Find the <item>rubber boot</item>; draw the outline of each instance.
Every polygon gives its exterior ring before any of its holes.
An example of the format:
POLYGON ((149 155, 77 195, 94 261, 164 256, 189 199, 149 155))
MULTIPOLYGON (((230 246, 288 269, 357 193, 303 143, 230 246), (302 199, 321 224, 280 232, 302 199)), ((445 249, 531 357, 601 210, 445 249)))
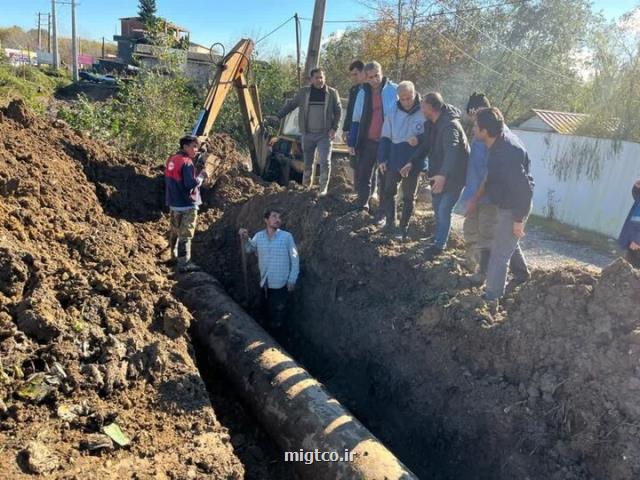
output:
POLYGON ((178 238, 176 235, 170 234, 169 237, 169 246, 171 258, 171 261, 176 261, 176 260, 178 256, 178 238))
POLYGON ((319 195, 322 196, 327 196, 329 182, 330 172, 329 168, 325 168, 321 167, 319 182, 319 189, 320 187, 319 195))
POLYGON ((311 185, 311 181, 312 171, 313 170, 305 168, 303 172, 303 177, 302 182, 303 186, 307 187, 308 189, 311 185))
POLYGON ((191 239, 185 240, 179 240, 178 244, 178 248, 177 269, 179 273, 185 273, 199 270, 198 266, 191 262, 191 239))

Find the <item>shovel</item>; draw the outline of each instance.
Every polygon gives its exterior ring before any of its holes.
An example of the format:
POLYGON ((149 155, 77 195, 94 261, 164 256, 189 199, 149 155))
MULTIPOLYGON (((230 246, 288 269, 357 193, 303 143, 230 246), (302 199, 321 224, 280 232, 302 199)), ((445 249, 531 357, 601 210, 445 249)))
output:
POLYGON ((245 247, 246 245, 246 239, 241 237, 241 246, 240 244, 242 271, 243 271, 244 293, 244 300, 242 304, 243 307, 247 307, 249 302, 248 278, 247 267, 247 260, 245 247))

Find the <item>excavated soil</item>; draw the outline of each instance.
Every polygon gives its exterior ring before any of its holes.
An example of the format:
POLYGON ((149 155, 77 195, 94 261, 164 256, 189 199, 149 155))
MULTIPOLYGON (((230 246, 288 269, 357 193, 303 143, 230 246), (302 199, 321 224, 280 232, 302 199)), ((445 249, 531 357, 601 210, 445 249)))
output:
POLYGON ((242 171, 222 178, 209 196, 210 209, 203 215, 210 227, 197 235, 196 260, 221 280, 231 294, 259 317, 256 260, 249 261, 249 299, 245 298, 237 232, 238 227, 247 227, 253 232, 262 227, 262 214, 266 207, 277 206, 285 211, 285 228, 295 235, 301 258, 300 284, 292 299, 292 314, 286 331, 273 334, 420 477, 434 479, 594 479, 627 480, 640 478, 640 272, 620 258, 597 275, 579 268, 534 272, 531 280, 519 288, 510 288, 501 311, 494 315, 484 309, 479 290, 471 288, 465 278, 460 240, 454 237, 452 252, 440 258, 428 259, 420 253, 433 229, 433 217, 423 209, 411 230, 411 241, 403 244, 386 238, 374 230, 366 215, 349 211, 349 190, 343 165, 334 178, 330 195, 324 199, 294 186, 288 190, 264 184, 242 171))
MULTIPOLYGON (((256 260, 249 261, 249 298, 245 298, 237 228, 261 229, 263 209, 279 205, 286 213, 286 226, 297 239, 302 261, 299 287, 293 296, 291 322, 275 336, 420 477, 438 479, 636 479, 640 471, 640 272, 619 259, 597 275, 577 268, 535 272, 530 282, 509 291, 500 313, 491 315, 465 280, 460 239, 453 238, 451 253, 433 260, 420 253, 433 229, 433 217, 423 209, 410 230, 411 241, 402 245, 377 233, 365 215, 351 212, 346 167, 337 168, 328 198, 321 198, 294 185, 287 189, 260 181, 225 160, 238 158, 231 144, 220 138, 212 140, 215 185, 206 193, 194 247, 197 261, 259 318, 256 260)), ((0 477, 21 478, 34 473, 53 478, 136 478, 288 478, 291 473, 277 464, 278 455, 230 393, 219 371, 205 369, 210 395, 198 372, 187 336, 190 315, 170 293, 174 285, 168 269, 160 171, 73 132, 60 121, 50 125, 31 116, 21 104, 12 104, 0 114, 0 412, 0 477), (105 432, 123 443, 113 431, 116 423, 132 443, 120 447, 105 432)))
MULTIPOLYGON (((188 334, 191 315, 171 293, 173 285, 164 235, 168 222, 162 210, 163 190, 162 169, 145 164, 145 159, 129 157, 77 133, 60 121, 49 122, 32 116, 18 100, 0 111, 0 358, 0 478, 13 479, 39 475, 48 478, 83 479, 139 478, 190 479, 290 478, 290 472, 274 464, 282 457, 240 405, 219 373, 207 372, 209 393, 197 369, 188 334)), ((218 136, 210 141, 212 179, 225 170, 217 162, 222 158, 240 160, 230 139, 218 136)))

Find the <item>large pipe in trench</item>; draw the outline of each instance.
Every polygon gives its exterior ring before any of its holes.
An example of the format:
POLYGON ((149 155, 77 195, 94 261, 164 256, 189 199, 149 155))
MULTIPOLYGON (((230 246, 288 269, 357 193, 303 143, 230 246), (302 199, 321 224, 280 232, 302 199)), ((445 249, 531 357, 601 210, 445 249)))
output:
POLYGON ((229 377, 271 436, 285 452, 314 452, 314 463, 297 462, 295 466, 304 478, 334 480, 338 479, 385 480, 417 480, 416 476, 406 467, 329 393, 321 384, 302 368, 248 314, 227 295, 217 281, 206 273, 196 272, 179 276, 177 288, 179 296, 195 318, 195 334, 197 339, 224 368, 229 377), (335 452, 344 458, 347 450, 353 453, 353 461, 316 462, 315 450, 319 452, 335 452))

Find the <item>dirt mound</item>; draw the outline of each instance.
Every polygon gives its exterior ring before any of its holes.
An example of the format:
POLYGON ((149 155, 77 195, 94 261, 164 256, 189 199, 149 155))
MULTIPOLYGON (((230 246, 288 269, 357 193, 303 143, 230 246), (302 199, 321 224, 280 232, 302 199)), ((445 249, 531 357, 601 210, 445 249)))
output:
MULTIPOLYGON (((640 346, 640 272, 621 259, 597 275, 576 268, 559 271, 535 271, 532 280, 517 289, 511 287, 498 316, 485 311, 477 289, 471 288, 464 276, 462 242, 454 238, 452 253, 436 259, 425 259, 421 251, 433 230, 432 214, 422 211, 410 231, 411 241, 403 245, 376 233, 365 214, 351 212, 341 177, 329 197, 318 199, 315 193, 266 188, 246 177, 222 178, 216 200, 225 209, 206 212, 212 228, 196 237, 197 260, 218 277, 238 300, 245 300, 237 231, 242 225, 254 231, 263 227, 262 212, 268 206, 280 206, 285 212, 285 228, 294 234, 301 254, 301 278, 293 303, 293 326, 278 338, 417 474, 423 478, 498 479, 632 479, 640 477, 640 409, 638 405, 640 346), (254 197, 237 195, 248 186, 254 197)), ((258 298, 256 261, 251 261, 249 279, 250 297, 258 298)))
MULTIPOLYGON (((14 102, 0 113, 0 333, 0 478, 20 478, 30 473, 46 474, 48 478, 89 478, 127 478, 134 474, 141 478, 243 478, 246 470, 231 446, 229 431, 219 423, 194 362, 193 351, 185 335, 191 316, 171 294, 173 284, 161 259, 166 258, 161 170, 80 135, 58 120, 50 123, 31 115, 21 102, 14 102)), ((231 155, 228 139, 221 138, 220 154, 231 155)))

